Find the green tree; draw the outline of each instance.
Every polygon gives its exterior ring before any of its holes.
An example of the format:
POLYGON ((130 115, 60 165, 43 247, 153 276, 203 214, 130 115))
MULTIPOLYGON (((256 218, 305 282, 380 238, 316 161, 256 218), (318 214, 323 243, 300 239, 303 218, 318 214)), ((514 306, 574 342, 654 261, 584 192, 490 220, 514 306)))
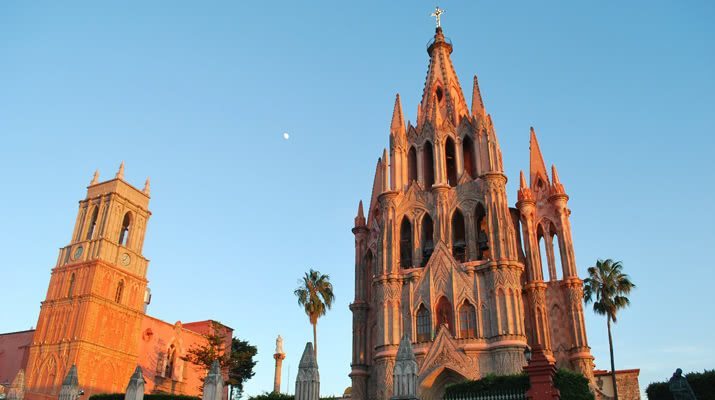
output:
POLYGON ((232 340, 231 351, 228 368, 228 382, 231 390, 230 399, 240 398, 243 393, 244 383, 256 374, 253 369, 257 362, 253 359, 257 353, 257 348, 251 345, 247 342, 234 337, 232 340))
POLYGON ((297 296, 299 305, 303 306, 306 313, 313 328, 314 344, 315 354, 317 358, 317 324, 318 320, 321 316, 325 315, 327 310, 331 308, 334 298, 333 287, 329 279, 329 275, 310 269, 300 281, 300 286, 293 292, 297 296))
POLYGON ((622 272, 623 266, 620 261, 615 262, 611 259, 598 260, 595 266, 587 268, 589 276, 584 281, 584 300, 586 304, 593 302, 593 307, 594 313, 607 316, 607 322, 610 356, 612 377, 612 381, 614 389, 614 399, 618 400, 618 393, 616 384, 615 369, 611 328, 611 322, 616 323, 618 310, 625 308, 631 303, 627 296, 635 286, 631 281, 628 275, 622 272))
POLYGON ((232 337, 230 350, 228 347, 227 332, 225 327, 220 323, 212 321, 211 333, 205 335, 206 340, 205 344, 195 345, 190 348, 182 359, 195 365, 201 374, 200 379, 203 383, 206 374, 214 360, 218 360, 222 371, 228 375, 227 383, 231 388, 230 398, 240 397, 243 391, 243 384, 254 375, 253 368, 257 362, 252 359, 257 353, 256 347, 251 345, 247 342, 232 337))

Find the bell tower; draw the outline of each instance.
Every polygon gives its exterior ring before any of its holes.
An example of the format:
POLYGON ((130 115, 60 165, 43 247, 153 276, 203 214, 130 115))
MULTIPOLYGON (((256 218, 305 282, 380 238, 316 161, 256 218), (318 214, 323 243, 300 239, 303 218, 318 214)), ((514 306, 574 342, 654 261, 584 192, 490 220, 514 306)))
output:
POLYGON ((142 254, 146 225, 151 214, 149 210, 149 179, 142 191, 124 181, 124 162, 114 178, 100 183, 99 175, 96 171, 84 199, 80 201, 76 220, 69 244, 60 249, 56 264, 52 271, 46 298, 42 303, 36 331, 30 349, 28 363, 27 391, 29 399, 43 399, 56 398, 63 378, 72 365, 77 365, 80 386, 88 397, 96 393, 113 393, 121 390, 137 364, 141 323, 144 316, 144 298, 147 287, 146 277, 148 261, 142 254))

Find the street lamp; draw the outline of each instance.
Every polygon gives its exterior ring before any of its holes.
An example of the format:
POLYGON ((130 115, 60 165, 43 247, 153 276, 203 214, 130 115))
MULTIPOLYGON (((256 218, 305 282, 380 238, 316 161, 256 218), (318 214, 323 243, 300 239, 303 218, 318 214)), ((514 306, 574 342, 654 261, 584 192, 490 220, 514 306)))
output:
POLYGON ((532 353, 531 347, 530 347, 527 345, 524 350, 524 354, 527 364, 531 361, 532 353))

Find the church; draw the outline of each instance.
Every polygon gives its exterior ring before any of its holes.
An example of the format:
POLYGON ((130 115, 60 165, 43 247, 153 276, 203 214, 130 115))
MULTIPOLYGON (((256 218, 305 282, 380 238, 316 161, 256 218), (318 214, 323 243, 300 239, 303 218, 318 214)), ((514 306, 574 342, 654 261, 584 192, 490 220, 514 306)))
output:
POLYGON ((547 170, 533 127, 530 133, 529 175, 521 173, 515 208, 508 203, 502 153, 491 117, 486 111, 475 75, 470 106, 467 102, 450 58, 453 47, 439 26, 428 46, 429 66, 415 125, 405 121, 399 95, 395 102, 389 133, 389 148, 378 158, 367 215, 361 201, 352 230, 355 236, 355 297, 349 308, 353 314, 353 334, 351 372, 353 400, 386 400, 393 395, 393 369, 401 337, 410 338, 418 364, 418 397, 423 400, 440 399, 446 385, 491 374, 502 375, 520 373, 526 364, 525 349, 539 344, 559 367, 580 372, 589 379, 597 392, 596 376, 605 371, 595 371, 585 329, 581 279, 578 275, 571 235, 569 198, 554 166, 547 170))
POLYGON ((151 298, 146 277, 149 261, 142 252, 147 225, 151 214, 149 210, 150 188, 148 178, 142 191, 124 180, 124 166, 123 162, 114 178, 101 183, 97 172, 87 189, 86 196, 80 203, 70 243, 60 249, 56 264, 52 270, 45 299, 42 303, 36 328, 28 331, 0 334, 0 383, 10 384, 11 390, 22 390, 25 400, 56 400, 63 380, 73 365, 77 366, 79 385, 86 398, 99 393, 123 393, 136 366, 141 366, 146 382, 145 393, 169 393, 198 396, 201 392, 201 378, 206 374, 182 359, 192 346, 206 344, 206 335, 218 333, 226 337, 226 348, 231 349, 232 329, 210 320, 187 323, 169 323, 147 315, 146 310, 151 298))

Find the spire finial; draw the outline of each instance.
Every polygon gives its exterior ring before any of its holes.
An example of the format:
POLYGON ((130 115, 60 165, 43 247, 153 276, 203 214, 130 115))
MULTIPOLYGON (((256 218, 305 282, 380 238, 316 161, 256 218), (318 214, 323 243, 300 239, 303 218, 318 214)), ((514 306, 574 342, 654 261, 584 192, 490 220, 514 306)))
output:
POLYGON ((145 183, 143 190, 143 193, 147 195, 148 197, 150 194, 150 177, 147 177, 145 183))
POLYGON ((90 186, 97 184, 99 181, 99 169, 95 170, 93 177, 90 183, 90 186))
POLYGON ((563 184, 561 184, 560 179, 558 175, 558 173, 554 164, 552 164, 552 177, 553 193, 556 194, 564 194, 565 196, 565 190, 563 184))
POLYGON ((530 183, 531 187, 535 187, 538 179, 541 178, 547 185, 549 181, 547 172, 541 151, 538 142, 534 128, 530 126, 530 183))
POLYGON ((482 115, 482 117, 485 113, 485 109, 479 87, 477 75, 475 73, 473 81, 473 92, 471 110, 473 116, 482 115))
POLYGON ((520 171, 520 189, 528 188, 527 187, 527 186, 524 173, 523 171, 524 170, 520 171))
POLYGON ((364 215, 363 207, 363 203, 361 199, 359 203, 357 215, 355 219, 355 227, 361 227, 365 226, 366 222, 364 215))
POLYGON ((433 17, 435 17, 436 21, 436 26, 438 29, 441 28, 441 15, 446 11, 442 9, 441 10, 438 6, 434 9, 436 10, 430 15, 433 17))
POLYGON ((122 161, 119 167, 119 169, 116 175, 115 174, 115 178, 120 179, 124 179, 124 165, 125 167, 124 161, 122 161))
POLYGON ((552 164, 552 180, 554 184, 559 184, 561 183, 556 169, 555 164, 552 164))
POLYGON ((390 131, 392 135, 398 134, 402 135, 405 134, 404 116, 403 115, 399 92, 396 96, 391 124, 390 131))

